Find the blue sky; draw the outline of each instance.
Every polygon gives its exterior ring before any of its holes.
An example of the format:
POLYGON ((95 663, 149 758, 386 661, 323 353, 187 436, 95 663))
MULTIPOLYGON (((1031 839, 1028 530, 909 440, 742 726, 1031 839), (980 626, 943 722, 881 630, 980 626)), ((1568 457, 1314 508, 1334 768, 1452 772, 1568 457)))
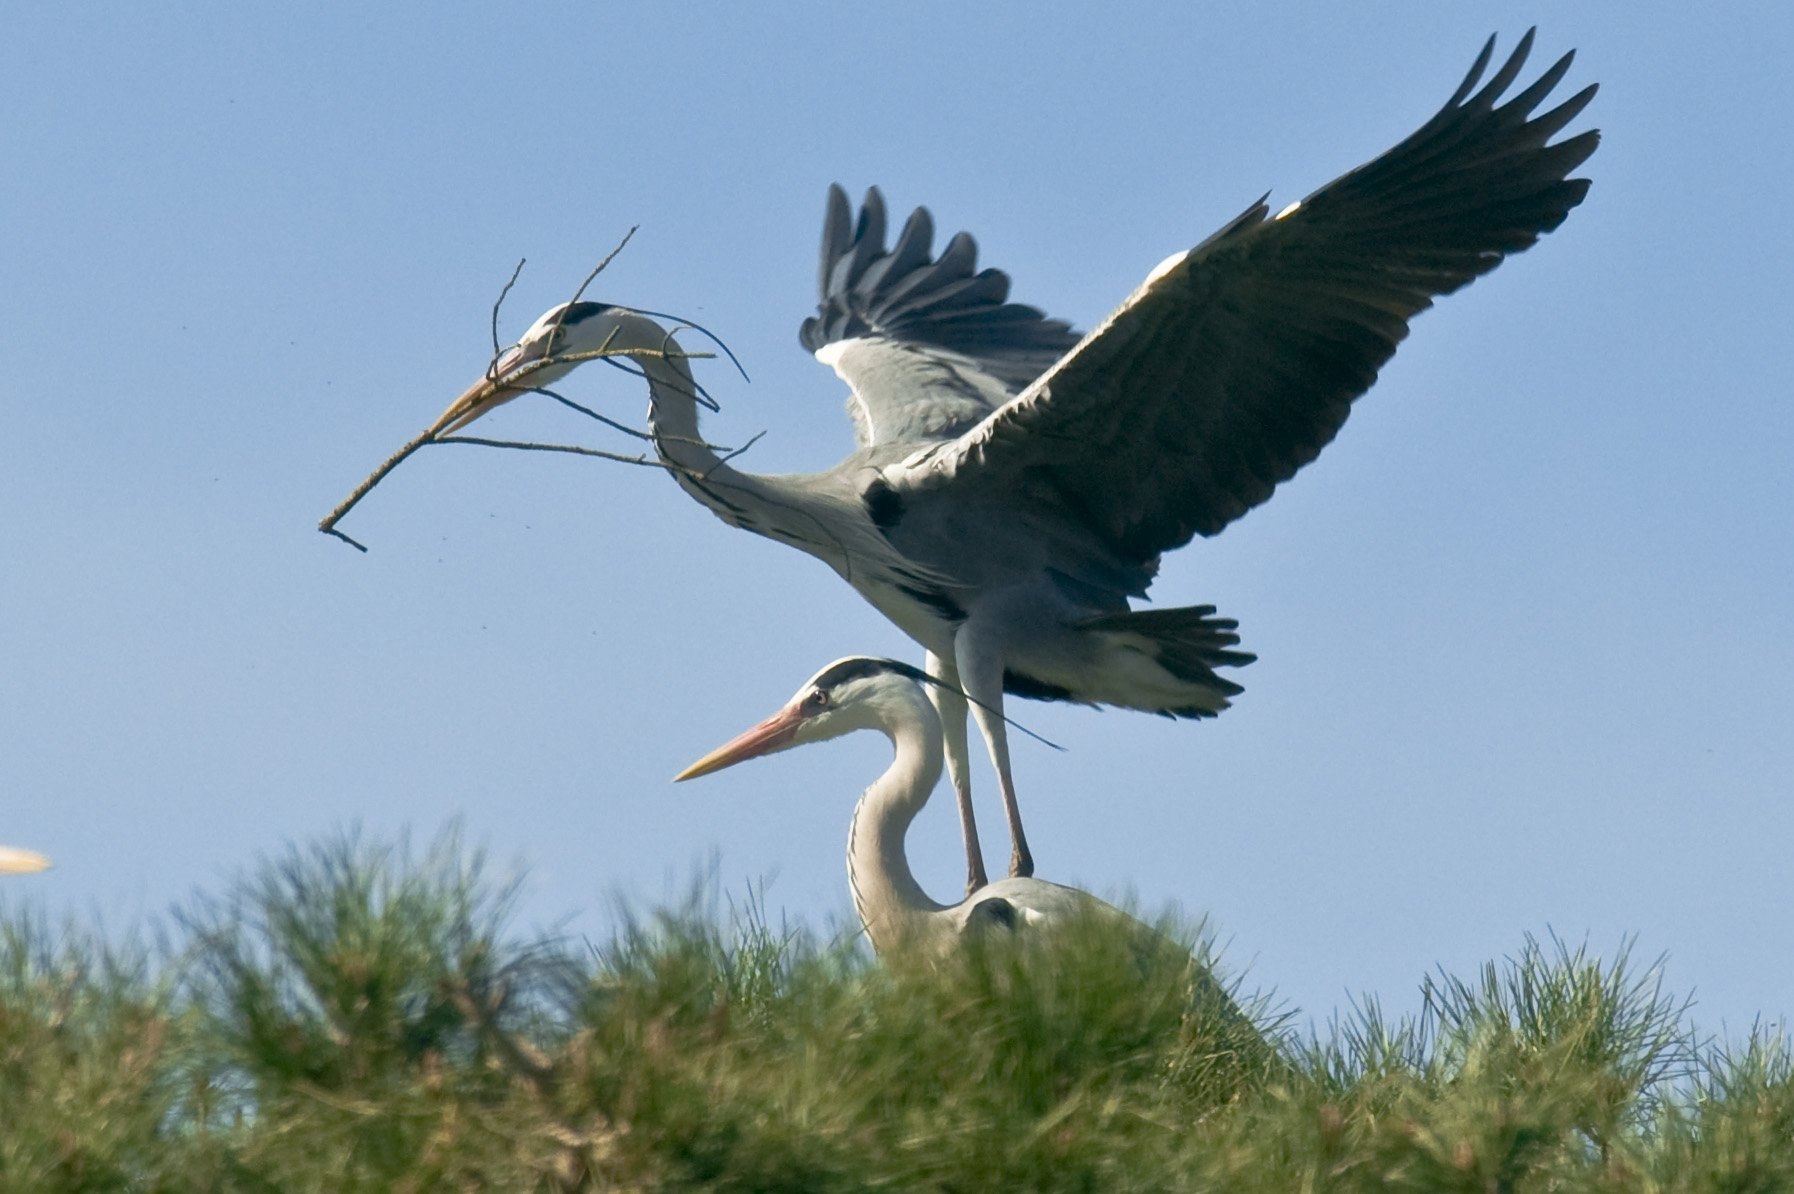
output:
MULTIPOLYGON (((1549 930, 1608 952, 1629 934, 1712 1028, 1794 1013, 1794 916, 1789 915, 1794 773, 1794 243, 1778 207, 1794 189, 1794 11, 1393 3, 1370 6, 910 6, 901 14, 805 6, 15 6, 2 18, 0 239, 0 841, 50 852, 55 871, 7 881, 5 896, 128 925, 221 882, 260 854, 358 822, 382 835, 449 822, 530 874, 525 921, 601 933, 613 893, 649 903, 680 892, 713 856, 727 891, 765 877, 772 906, 815 923, 848 915, 842 856, 852 798, 885 762, 868 735, 673 788, 673 772, 771 709, 821 664, 846 653, 920 654, 814 560, 727 528, 646 469, 466 448, 428 450, 393 475, 347 522, 365 557, 312 528, 360 477, 435 416, 486 363, 490 304, 519 256, 530 261, 504 312, 512 336, 568 291, 632 224, 642 229, 593 294, 696 318, 729 340, 754 382, 709 366, 719 443, 768 432, 743 463, 767 471, 826 467, 851 445, 839 383, 800 349, 826 184, 881 185, 895 210, 928 203, 941 230, 970 229, 1022 299, 1088 328, 1167 254, 1197 241, 1267 190, 1286 203, 1394 143, 1437 110, 1491 31, 1511 41, 1542 21, 1532 75, 1568 47, 1579 51, 1563 93, 1598 80, 1591 196, 1556 235, 1427 314, 1331 448, 1265 508, 1168 560, 1154 592, 1161 604, 1217 603, 1260 656, 1234 709, 1210 724, 1018 702, 1012 712, 1068 753, 1017 743, 1015 765, 1041 875, 1211 918, 1233 965, 1317 1017, 1362 992, 1403 1008, 1430 967, 1462 971, 1549 930)), ((911 840, 918 873, 942 897, 961 873, 951 808, 939 799, 911 840)), ((491 433, 618 446, 543 403, 517 402, 484 424, 491 433)), ((567 388, 612 415, 639 420, 645 394, 601 370, 567 388)), ((980 773, 992 862, 1002 861, 994 786, 980 773)))

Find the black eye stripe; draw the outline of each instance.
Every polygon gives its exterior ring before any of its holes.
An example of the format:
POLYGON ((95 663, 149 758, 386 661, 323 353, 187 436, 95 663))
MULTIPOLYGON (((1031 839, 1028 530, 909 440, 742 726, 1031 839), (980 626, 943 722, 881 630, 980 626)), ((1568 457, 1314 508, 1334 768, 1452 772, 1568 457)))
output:
POLYGON ((895 673, 917 681, 925 681, 929 678, 919 669, 893 660, 864 657, 857 657, 844 660, 830 668, 812 682, 817 689, 831 690, 851 681, 885 673, 895 673))
POLYGON ((600 302, 582 301, 570 304, 560 320, 560 326, 576 325, 584 320, 614 309, 613 305, 600 302))

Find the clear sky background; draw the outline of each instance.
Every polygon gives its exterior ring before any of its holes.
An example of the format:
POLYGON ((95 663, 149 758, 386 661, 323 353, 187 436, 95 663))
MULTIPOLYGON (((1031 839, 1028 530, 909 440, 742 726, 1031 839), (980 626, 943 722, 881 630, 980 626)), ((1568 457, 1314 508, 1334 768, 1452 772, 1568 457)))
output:
MULTIPOLYGON (((1089 328, 1166 255, 1194 243, 1269 189, 1280 206, 1395 143, 1438 109, 1488 36, 1543 22, 1528 80, 1568 47, 1580 52, 1561 94, 1598 80, 1591 194, 1559 232, 1426 315, 1330 449, 1250 518, 1168 559, 1154 594, 1163 605, 1215 602, 1259 655, 1234 710, 1207 724, 1015 701, 1012 712, 1069 752, 1016 743, 1019 784, 1041 875, 1211 918, 1233 966, 1320 1019, 1358 992, 1407 1008, 1425 971, 1464 971, 1549 930, 1609 953, 1628 934, 1715 1030, 1794 1013, 1794 297, 1792 7, 1581 5, 784 5, 11 5, 0 19, 0 358, 0 841, 53 854, 54 872, 6 881, 0 898, 137 924, 275 850, 349 826, 428 837, 448 821, 530 875, 524 922, 601 934, 615 892, 648 905, 683 891, 713 856, 727 892, 764 877, 773 908, 816 925, 848 914, 842 855, 852 800, 888 757, 869 734, 673 788, 674 771, 769 711, 837 655, 921 653, 816 561, 724 526, 650 470, 464 447, 427 450, 393 475, 344 524, 370 554, 315 533, 315 522, 482 370, 490 305, 518 257, 530 259, 503 318, 513 338, 637 223, 641 230, 593 296, 688 315, 725 336, 754 378, 701 366, 725 410, 706 427, 723 444, 768 432, 742 463, 768 472, 826 467, 852 444, 840 384, 795 342, 810 307, 825 186, 882 186, 896 212, 927 203, 943 233, 966 227, 1024 300, 1089 328)), ((616 448, 616 438, 537 399, 492 416, 487 432, 616 448)), ((924 884, 950 897, 962 875, 956 827, 943 795, 910 843, 924 884)), ((646 395, 630 378, 594 367, 565 388, 612 414, 639 421, 646 395)), ((1005 857, 993 783, 979 772, 992 865, 1005 857)))

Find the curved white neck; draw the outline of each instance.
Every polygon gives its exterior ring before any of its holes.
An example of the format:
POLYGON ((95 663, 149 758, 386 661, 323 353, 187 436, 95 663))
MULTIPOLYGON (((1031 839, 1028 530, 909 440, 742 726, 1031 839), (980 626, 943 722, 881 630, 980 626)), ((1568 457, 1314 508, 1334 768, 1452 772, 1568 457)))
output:
POLYGON ((686 482, 685 474, 711 475, 721 473, 734 473, 703 440, 700 432, 696 383, 676 341, 669 335, 662 335, 653 347, 665 355, 643 356, 635 359, 648 380, 650 399, 648 414, 649 429, 659 458, 674 469, 682 484, 686 482))
POLYGON ((862 794, 855 810, 848 846, 848 874, 855 907, 877 952, 924 931, 935 916, 948 908, 926 896, 908 865, 904 838, 912 821, 926 803, 940 777, 943 761, 942 738, 936 710, 918 691, 905 698, 909 705, 904 716, 889 719, 882 727, 892 742, 896 754, 890 767, 862 794))
MULTIPOLYGON (((697 390, 685 360, 675 355, 638 357, 649 384, 650 398, 648 424, 657 455, 685 491, 727 524, 790 544, 822 559, 847 576, 847 557, 840 539, 839 517, 825 481, 806 475, 767 475, 744 472, 731 466, 704 441, 700 428, 697 390)), ((654 346, 674 355, 680 350, 664 333, 654 346)))

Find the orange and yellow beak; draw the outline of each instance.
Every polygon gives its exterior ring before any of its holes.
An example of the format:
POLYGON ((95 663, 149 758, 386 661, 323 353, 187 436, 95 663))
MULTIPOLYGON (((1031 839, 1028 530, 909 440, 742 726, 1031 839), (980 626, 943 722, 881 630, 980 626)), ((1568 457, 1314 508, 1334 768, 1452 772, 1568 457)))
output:
POLYGON ((674 777, 674 782, 680 782, 712 773, 749 759, 775 752, 789 745, 804 719, 799 705, 792 703, 758 725, 707 754, 674 777))
POLYGON ((520 380, 513 375, 530 362, 523 350, 515 346, 506 350, 478 381, 471 386, 449 406, 430 429, 431 437, 438 437, 454 433, 501 405, 526 392, 528 386, 505 383, 520 380))

